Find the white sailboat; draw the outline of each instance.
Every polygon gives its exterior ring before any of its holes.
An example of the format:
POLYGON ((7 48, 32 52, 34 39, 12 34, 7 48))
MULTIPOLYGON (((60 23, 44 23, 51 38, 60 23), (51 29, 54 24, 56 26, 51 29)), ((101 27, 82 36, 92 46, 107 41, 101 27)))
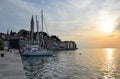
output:
MULTIPOLYGON (((53 55, 53 51, 47 50, 44 45, 45 43, 43 36, 43 34, 42 35, 41 41, 40 42, 39 35, 39 29, 38 31, 39 27, 39 24, 37 19, 37 15, 36 17, 36 21, 37 31, 37 42, 38 40, 37 44, 33 45, 30 45, 26 46, 26 47, 22 54, 24 56, 49 56, 53 55)), ((41 10, 42 26, 42 33, 43 33, 43 11, 41 10)))
POLYGON ((29 47, 28 45, 22 55, 25 56, 52 56, 54 54, 52 53, 54 52, 43 49, 40 49, 38 45, 29 45, 29 47))

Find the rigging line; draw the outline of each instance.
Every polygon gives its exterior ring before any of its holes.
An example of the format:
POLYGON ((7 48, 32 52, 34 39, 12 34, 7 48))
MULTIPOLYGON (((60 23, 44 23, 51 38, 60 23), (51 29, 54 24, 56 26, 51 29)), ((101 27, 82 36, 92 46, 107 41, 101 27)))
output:
POLYGON ((48 30, 45 20, 44 16, 43 18, 44 22, 43 20, 45 27, 45 28, 49 36, 49 34, 48 30))

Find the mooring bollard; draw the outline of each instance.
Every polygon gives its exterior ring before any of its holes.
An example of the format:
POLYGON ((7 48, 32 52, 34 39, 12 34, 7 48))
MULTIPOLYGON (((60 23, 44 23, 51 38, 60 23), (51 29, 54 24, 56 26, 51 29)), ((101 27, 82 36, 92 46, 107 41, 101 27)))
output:
POLYGON ((4 54, 2 52, 1 57, 4 57, 4 54))

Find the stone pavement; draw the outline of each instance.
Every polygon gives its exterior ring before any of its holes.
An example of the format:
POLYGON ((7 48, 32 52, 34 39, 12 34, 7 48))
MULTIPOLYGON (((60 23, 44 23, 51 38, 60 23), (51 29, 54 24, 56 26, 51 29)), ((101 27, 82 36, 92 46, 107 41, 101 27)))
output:
POLYGON ((14 52, 10 52, 0 51, 0 79, 26 79, 25 73, 23 68, 22 61, 20 55, 17 50, 12 51, 14 52), (1 53, 4 53, 4 57, 1 57, 1 53))

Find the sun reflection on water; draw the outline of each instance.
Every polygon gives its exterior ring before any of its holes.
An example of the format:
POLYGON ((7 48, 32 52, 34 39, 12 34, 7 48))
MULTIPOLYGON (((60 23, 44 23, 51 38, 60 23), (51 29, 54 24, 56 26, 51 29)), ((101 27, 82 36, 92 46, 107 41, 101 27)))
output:
POLYGON ((107 56, 107 60, 111 61, 110 60, 112 61, 113 57, 113 50, 115 49, 111 48, 106 48, 107 56))
POLYGON ((105 73, 104 78, 107 79, 115 79, 114 75, 113 77, 114 65, 113 57, 114 49, 112 48, 107 48, 105 49, 106 53, 106 65, 104 75, 105 73))

